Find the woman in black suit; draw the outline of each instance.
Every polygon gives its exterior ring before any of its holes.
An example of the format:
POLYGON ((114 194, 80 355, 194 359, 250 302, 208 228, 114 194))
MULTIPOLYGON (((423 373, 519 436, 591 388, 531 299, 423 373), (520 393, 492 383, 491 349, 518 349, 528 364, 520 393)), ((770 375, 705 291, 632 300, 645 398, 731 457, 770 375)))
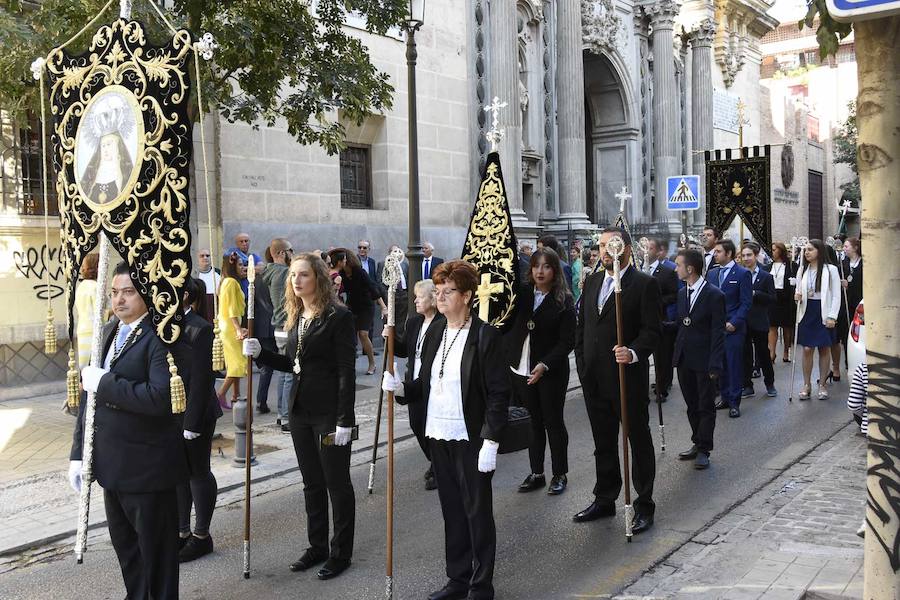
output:
MULTIPOLYGON (((437 310, 435 296, 435 287, 431 278, 416 283, 414 288, 416 314, 407 319, 404 337, 395 339, 394 353, 398 357, 407 359, 407 367, 405 371, 404 385, 411 385, 418 379, 422 362, 421 357, 426 343, 433 343, 435 329, 446 320, 437 310)), ((424 476, 426 491, 438 488, 431 463, 430 453, 425 435, 425 416, 423 403, 417 402, 408 405, 410 425, 424 454, 429 461, 429 467, 424 476)), ((398 395, 397 399, 400 404, 408 404, 403 397, 398 395)), ((383 332, 387 335, 387 327, 383 332)))
POLYGON ((328 269, 318 254, 302 253, 291 262, 285 294, 287 345, 283 354, 264 349, 256 339, 247 339, 244 345, 244 354, 256 358, 258 363, 280 371, 294 373, 288 407, 290 431, 303 480, 310 546, 298 560, 290 565, 291 571, 304 571, 324 561, 324 566, 316 573, 319 579, 330 579, 340 574, 349 566, 352 554, 355 522, 355 498, 350 476, 350 443, 355 420, 355 340, 353 314, 335 301, 328 269), (332 501, 334 534, 329 547, 328 496, 332 501))
POLYGON ((336 248, 328 252, 332 268, 337 270, 341 274, 342 284, 347 297, 346 304, 353 314, 356 334, 363 351, 368 359, 367 375, 373 375, 376 368, 373 345, 369 337, 369 331, 372 327, 373 319, 373 302, 377 302, 381 308, 382 314, 386 314, 386 307, 377 284, 365 272, 355 254, 347 249, 343 248, 336 248))
POLYGON ((396 375, 384 374, 382 388, 403 397, 409 404, 420 403, 424 410, 425 427, 444 520, 447 585, 428 596, 429 600, 473 599, 486 600, 495 597, 492 582, 496 549, 496 532, 493 514, 491 480, 495 469, 501 431, 506 425, 508 417, 509 373, 503 357, 501 333, 471 313, 479 278, 478 270, 467 261, 453 260, 440 265, 431 273, 436 289, 437 307, 447 321, 434 324, 434 343, 424 343, 419 378, 405 385, 396 375))
POLYGON ((769 353, 773 364, 776 358, 779 328, 781 329, 783 344, 783 362, 790 362, 789 354, 793 343, 794 328, 796 317, 796 304, 794 300, 796 269, 796 264, 790 260, 786 246, 781 242, 774 242, 771 247, 773 261, 769 267, 769 272, 773 275, 776 292, 776 301, 768 306, 770 326, 768 340, 769 353))
POLYGON ((518 402, 527 408, 531 415, 534 437, 529 453, 531 472, 519 487, 521 493, 543 488, 546 484, 544 469, 545 447, 549 439, 553 475, 547 493, 551 495, 561 494, 567 486, 568 459, 567 455, 568 435, 564 421, 563 413, 569 375, 569 353, 574 349, 576 318, 573 298, 566 285, 559 256, 550 248, 538 248, 531 256, 527 284, 520 288, 516 312, 510 331, 506 334, 508 345, 508 364, 513 373, 512 382, 518 402))

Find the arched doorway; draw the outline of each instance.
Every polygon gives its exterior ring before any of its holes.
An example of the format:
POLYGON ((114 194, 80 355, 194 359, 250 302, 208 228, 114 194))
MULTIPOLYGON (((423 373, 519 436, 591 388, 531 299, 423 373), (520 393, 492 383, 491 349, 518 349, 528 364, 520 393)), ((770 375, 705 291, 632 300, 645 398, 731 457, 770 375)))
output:
POLYGON ((584 51, 585 102, 585 139, 587 187, 588 195, 587 210, 590 220, 599 224, 612 223, 619 210, 619 202, 614 195, 625 185, 633 194, 639 168, 639 132, 628 100, 629 96, 619 72, 608 57, 584 51))

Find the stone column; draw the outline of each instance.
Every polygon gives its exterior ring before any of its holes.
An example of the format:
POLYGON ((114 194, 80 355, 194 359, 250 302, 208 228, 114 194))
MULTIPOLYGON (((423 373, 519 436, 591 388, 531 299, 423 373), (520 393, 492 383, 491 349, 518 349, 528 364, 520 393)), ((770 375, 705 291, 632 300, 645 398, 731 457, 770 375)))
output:
POLYGON ((495 97, 509 105, 499 112, 499 127, 505 131, 503 138, 498 146, 507 196, 513 221, 520 222, 528 220, 523 208, 522 187, 521 130, 521 112, 519 108, 519 77, 517 43, 517 16, 516 3, 510 0, 491 0, 488 13, 489 33, 490 44, 488 57, 490 89, 489 102, 495 97))
POLYGON ((652 29, 653 79, 654 86, 653 103, 655 188, 654 219, 659 221, 668 220, 677 221, 677 217, 666 210, 666 178, 679 174, 681 164, 679 144, 680 137, 679 132, 680 125, 675 74, 673 32, 675 19, 679 12, 679 5, 672 0, 659 0, 646 7, 652 29))
POLYGON ((577 0, 567 0, 557 4, 557 59, 556 92, 558 100, 557 125, 558 129, 559 185, 559 223, 566 228, 570 222, 573 230, 586 229, 591 226, 586 213, 587 192, 586 179, 584 81, 582 13, 581 2, 577 0))
POLYGON ((692 119, 693 173, 700 176, 700 188, 701 200, 700 209, 694 212, 694 223, 704 222, 706 211, 706 184, 705 161, 703 151, 713 149, 714 142, 713 131, 713 99, 712 68, 713 62, 712 45, 715 35, 715 22, 708 18, 700 22, 696 30, 692 31, 691 46, 692 80, 691 90, 692 104, 692 119))

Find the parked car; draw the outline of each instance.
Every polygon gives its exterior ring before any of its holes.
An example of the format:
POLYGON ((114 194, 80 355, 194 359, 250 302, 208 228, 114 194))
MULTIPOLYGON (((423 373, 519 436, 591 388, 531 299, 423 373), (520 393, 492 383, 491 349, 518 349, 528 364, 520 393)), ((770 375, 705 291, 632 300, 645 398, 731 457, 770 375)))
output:
POLYGON ((866 356, 865 331, 864 304, 861 300, 852 319, 847 344, 848 375, 852 378, 852 374, 856 372, 858 365, 867 363, 866 356))

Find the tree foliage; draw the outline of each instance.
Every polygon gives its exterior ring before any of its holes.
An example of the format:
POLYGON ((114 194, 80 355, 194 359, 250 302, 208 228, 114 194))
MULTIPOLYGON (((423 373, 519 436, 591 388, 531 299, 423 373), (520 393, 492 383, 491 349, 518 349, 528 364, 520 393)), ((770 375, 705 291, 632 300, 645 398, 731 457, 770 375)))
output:
MULTIPOLYGON (((210 31, 218 45, 213 62, 204 67, 203 93, 207 108, 214 107, 229 122, 273 125, 280 120, 301 144, 319 144, 331 154, 342 148, 344 136, 342 121, 360 124, 368 116, 391 108, 393 89, 387 77, 371 63, 366 47, 343 26, 346 14, 353 10, 365 19, 370 33, 383 34, 403 20, 409 0, 245 0, 176 0, 166 11, 166 18, 177 27, 187 27, 196 37, 210 31)), ((76 34, 105 4, 104 0, 48 0, 38 3, 15 0, 0 0, 0 107, 16 116, 38 107, 37 88, 29 70, 30 63, 76 34)), ((144 24, 151 39, 160 43, 169 33, 148 1, 134 2, 133 18, 144 24)), ((86 49, 95 26, 81 36, 69 49, 86 49)), ((119 13, 115 2, 97 24, 112 21, 119 13)))
POLYGON ((834 20, 828 12, 825 0, 811 0, 808 5, 808 11, 804 19, 798 22, 798 26, 801 31, 805 27, 813 28, 817 14, 820 21, 816 33, 816 38, 819 45, 819 55, 822 60, 831 55, 836 55, 840 45, 840 41, 851 33, 853 26, 849 23, 842 23, 834 20))
POLYGON ((857 160, 858 136, 856 102, 852 100, 848 106, 848 117, 841 125, 833 139, 834 163, 839 164, 848 164, 854 175, 854 179, 840 186, 844 193, 841 197, 857 203, 860 198, 860 189, 857 160))

